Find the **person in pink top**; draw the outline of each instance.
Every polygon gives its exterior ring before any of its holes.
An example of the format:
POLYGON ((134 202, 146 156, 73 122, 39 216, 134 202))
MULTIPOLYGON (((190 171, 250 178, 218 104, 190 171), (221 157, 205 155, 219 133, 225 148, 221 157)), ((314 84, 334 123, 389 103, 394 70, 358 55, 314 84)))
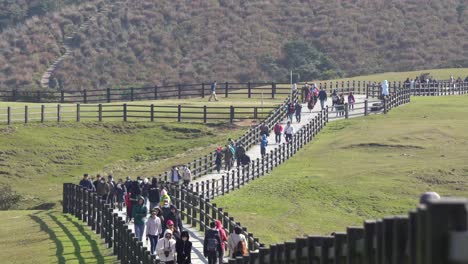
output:
POLYGON ((277 122, 275 126, 274 125, 275 141, 278 144, 282 143, 281 142, 281 135, 283 131, 283 127, 280 122, 277 122))
POLYGON ((347 99, 348 99, 348 109, 350 110, 354 110, 354 106, 355 100, 353 93, 354 92, 350 92, 347 99))

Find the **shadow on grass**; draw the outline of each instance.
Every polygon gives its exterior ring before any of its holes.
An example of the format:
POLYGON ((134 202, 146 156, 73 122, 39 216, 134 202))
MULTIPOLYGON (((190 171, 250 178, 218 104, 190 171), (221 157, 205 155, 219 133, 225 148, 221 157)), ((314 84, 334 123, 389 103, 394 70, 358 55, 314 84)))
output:
POLYGON ((64 215, 65 218, 77 228, 82 236, 87 240, 90 245, 92 249, 92 252, 98 264, 99 263, 104 263, 105 261, 99 249, 99 247, 96 241, 85 231, 84 226, 77 223, 75 219, 69 215, 64 215))
POLYGON ((56 256, 58 260, 58 263, 61 264, 66 263, 64 256, 64 248, 62 243, 57 237, 57 236, 53 230, 49 228, 49 227, 41 218, 37 216, 38 212, 34 214, 28 215, 33 221, 39 224, 41 231, 46 232, 49 236, 51 240, 53 240, 56 246, 56 256))

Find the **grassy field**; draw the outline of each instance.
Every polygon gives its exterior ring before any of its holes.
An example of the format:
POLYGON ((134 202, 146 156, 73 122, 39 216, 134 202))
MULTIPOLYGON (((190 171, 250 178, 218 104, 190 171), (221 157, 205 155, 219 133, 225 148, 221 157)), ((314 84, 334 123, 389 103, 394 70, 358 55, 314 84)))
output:
POLYGON ((398 214, 407 214, 408 210, 416 207, 420 193, 431 190, 438 192, 444 196, 468 196, 467 160, 468 126, 468 96, 449 96, 447 97, 413 97, 411 103, 393 110, 387 116, 379 115, 362 118, 332 122, 320 133, 313 143, 309 144, 286 163, 277 168, 270 175, 255 181, 247 186, 224 197, 217 198, 214 202, 232 215, 265 243, 273 243, 288 240, 304 234, 327 234, 333 231, 344 231, 346 226, 355 225, 362 225, 363 220, 398 214))
POLYGON ((111 250, 107 249, 103 242, 85 225, 72 216, 63 214, 55 211, 6 211, 0 212, 0 220, 2 224, 0 231, 0 258, 2 263, 7 264, 20 263, 24 264, 29 263, 55 263, 59 264, 66 263, 118 263, 111 250))
POLYGON ((106 174, 111 173, 117 178, 123 178, 127 176, 156 176, 166 170, 172 165, 190 161, 202 154, 212 151, 220 144, 224 144, 229 137, 236 138, 242 134, 248 127, 222 124, 206 126, 201 124, 181 123, 125 123, 107 122, 103 123, 89 123, 33 124, 1 129, 0 145, 2 146, 0 153, 0 183, 8 183, 12 185, 13 189, 24 196, 19 208, 41 209, 52 207, 61 199, 63 182, 78 182, 84 172, 106 174))

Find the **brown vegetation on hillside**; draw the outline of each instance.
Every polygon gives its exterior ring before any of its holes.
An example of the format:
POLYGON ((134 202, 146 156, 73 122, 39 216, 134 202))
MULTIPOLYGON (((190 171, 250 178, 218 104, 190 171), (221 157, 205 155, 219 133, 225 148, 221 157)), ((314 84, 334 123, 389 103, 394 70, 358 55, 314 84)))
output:
MULTIPOLYGON (((65 61, 55 76, 64 89, 94 89, 107 87, 186 82, 208 81, 213 79, 235 81, 260 80, 286 80, 289 68, 299 68, 285 58, 287 44, 294 41, 309 44, 313 48, 311 60, 299 71, 314 72, 313 77, 327 77, 339 74, 352 75, 385 71, 397 71, 450 66, 468 66, 468 21, 465 0, 423 0, 377 1, 359 0, 350 1, 332 0, 305 1, 301 0, 237 1, 232 0, 190 1, 177 0, 165 1, 111 1, 106 15, 99 18, 75 39, 74 57, 65 61)), ((86 15, 85 10, 56 14, 37 19, 30 27, 24 26, 5 31, 0 36, 0 47, 9 50, 0 54, 0 85, 10 87, 32 87, 50 62, 59 55, 58 44, 63 36, 62 25, 78 25, 86 15), (15 31, 23 43, 19 48, 18 41, 13 41, 15 31)))

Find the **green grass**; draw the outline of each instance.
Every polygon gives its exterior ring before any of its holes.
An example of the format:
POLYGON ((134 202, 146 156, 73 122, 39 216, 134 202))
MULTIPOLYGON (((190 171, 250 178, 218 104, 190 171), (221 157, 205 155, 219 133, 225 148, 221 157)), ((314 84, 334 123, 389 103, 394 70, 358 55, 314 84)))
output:
POLYGON ((218 198, 214 202, 225 210, 238 221, 249 228, 264 243, 273 243, 288 240, 306 234, 327 234, 334 231, 344 231, 347 226, 362 225, 363 220, 377 218, 389 215, 407 214, 408 210, 416 207, 419 195, 423 192, 431 190, 446 196, 468 196, 468 170, 466 145, 468 141, 468 107, 468 96, 449 96, 445 97, 413 97, 411 103, 393 110, 387 115, 377 115, 356 119, 332 122, 321 132, 316 139, 301 150, 292 158, 268 175, 231 194, 218 198))
MULTIPOLYGON (((123 121, 123 104, 127 103, 128 121, 150 121, 151 104, 155 104, 155 120, 161 122, 172 122, 177 121, 177 106, 181 104, 182 121, 203 122, 203 106, 207 105, 207 122, 211 123, 229 119, 230 108, 231 104, 235 109, 235 119, 254 119, 254 107, 258 107, 258 118, 266 117, 270 111, 284 100, 285 96, 278 96, 279 99, 271 99, 265 98, 262 103, 261 98, 222 98, 218 101, 207 102, 207 99, 198 98, 179 100, 138 101, 132 102, 119 102, 102 104, 103 113, 102 115, 103 121, 123 121), (215 107, 224 107, 222 110, 215 107), (169 108, 162 106, 172 106, 169 108), (249 107, 247 108, 237 108, 239 107, 249 107)), ((6 102, 0 102, 0 123, 6 124, 7 120, 7 107, 11 107, 11 118, 14 124, 25 123, 25 106, 28 106, 28 122, 33 122, 38 123, 41 119, 41 105, 44 105, 45 109, 44 120, 50 122, 57 122, 57 116, 58 108, 57 103, 42 103, 6 102)), ((92 121, 98 121, 98 114, 99 108, 98 104, 80 104, 80 111, 81 122, 92 121)), ((65 121, 76 122, 77 112, 77 104, 60 104, 61 108, 61 122, 65 121)))
POLYGON ((115 122, 89 123, 62 123, 57 125, 53 123, 21 125, 15 127, 0 129, 0 143, 2 147, 0 153, 0 183, 7 183, 12 185, 13 189, 23 195, 19 208, 23 209, 48 208, 53 206, 61 199, 63 182, 73 182, 78 183, 84 172, 105 174, 112 173, 116 179, 128 176, 156 176, 168 169, 175 164, 182 164, 213 150, 220 144, 224 144, 229 137, 237 138, 248 128, 235 125, 222 124, 206 126, 201 124, 185 123, 129 123, 115 122))
POLYGON ((102 240, 80 221, 70 215, 63 215, 62 213, 54 211, 6 211, 0 212, 0 220, 2 224, 0 231, 0 258, 4 264, 23 263, 92 263, 118 263, 116 257, 112 256, 112 251, 106 247, 102 240))

